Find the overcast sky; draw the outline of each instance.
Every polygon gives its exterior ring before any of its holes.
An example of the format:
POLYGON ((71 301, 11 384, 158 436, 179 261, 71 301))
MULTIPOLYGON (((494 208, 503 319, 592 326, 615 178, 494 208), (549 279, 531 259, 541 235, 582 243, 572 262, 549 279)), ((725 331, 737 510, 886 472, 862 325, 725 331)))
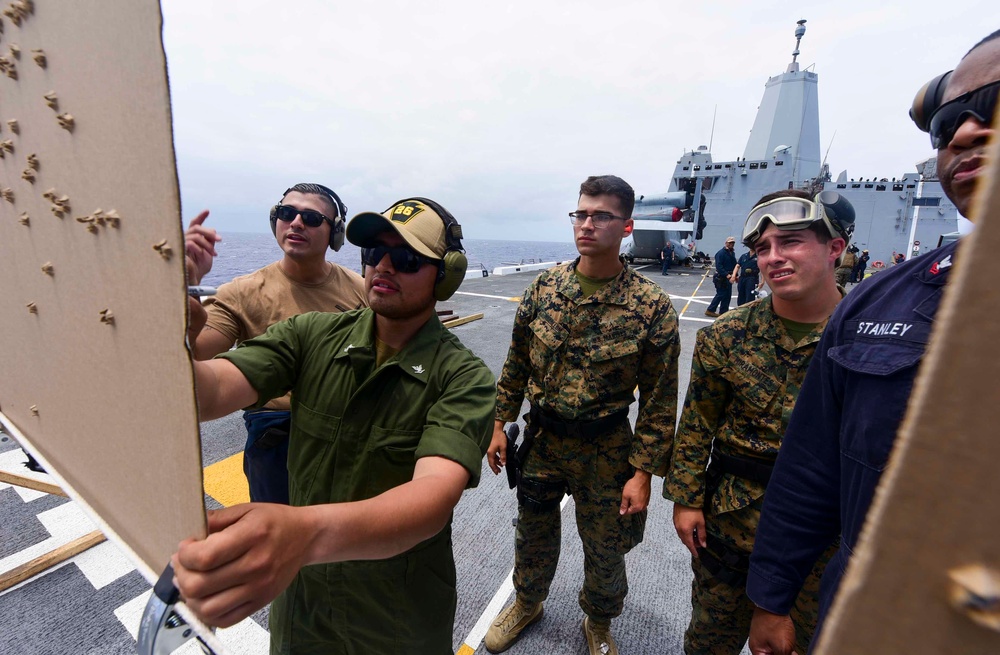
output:
POLYGON ((975 42, 997 27, 995 2, 864 1, 816 2, 592 2, 588 0, 493 2, 374 0, 341 3, 324 0, 168 0, 162 3, 178 168, 185 218, 206 207, 219 231, 268 231, 267 211, 294 182, 318 182, 336 189, 353 214, 363 210, 381 211, 399 197, 426 195, 445 205, 463 223, 466 238, 571 241, 567 212, 575 208, 578 185, 589 174, 616 173, 640 194, 666 192, 677 159, 687 150, 711 142, 713 157, 720 161, 742 156, 767 77, 782 73, 791 59, 796 20, 808 19, 799 62, 818 72, 822 148, 834 176, 846 168, 850 177, 899 177, 932 153, 927 135, 916 130, 906 115, 915 92, 931 77, 952 67, 975 42))

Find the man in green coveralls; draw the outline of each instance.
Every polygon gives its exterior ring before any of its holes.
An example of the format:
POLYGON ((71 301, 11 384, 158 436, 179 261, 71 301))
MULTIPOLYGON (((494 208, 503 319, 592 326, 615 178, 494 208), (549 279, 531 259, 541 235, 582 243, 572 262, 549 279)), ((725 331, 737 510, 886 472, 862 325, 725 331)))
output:
POLYGON ((579 259, 542 273, 526 291, 516 314, 510 349, 498 386, 496 421, 486 460, 495 474, 509 461, 503 424, 515 421, 526 395, 530 405, 525 436, 531 442, 518 485, 519 510, 515 540, 514 602, 499 614, 484 638, 490 652, 506 651, 528 625, 538 620, 556 570, 560 545, 560 500, 567 491, 574 496, 578 530, 583 543, 585 580, 578 599, 585 614, 583 626, 590 654, 614 655, 618 652, 610 632, 611 620, 621 613, 627 589, 624 555, 643 538, 652 475, 666 472, 676 416, 679 339, 677 316, 662 288, 625 266, 619 254, 622 238, 631 232, 634 191, 617 176, 590 177, 581 185, 577 211, 570 212, 579 259), (638 385, 639 407, 634 435, 627 416, 638 385))
POLYGON ((465 272, 449 269, 450 258, 460 254, 460 226, 442 220, 443 209, 421 198, 400 201, 383 214, 361 213, 347 227, 347 239, 362 248, 368 308, 339 313, 308 313, 274 324, 267 332, 210 361, 194 361, 200 418, 207 420, 293 392, 289 471, 290 506, 255 502, 209 513, 209 537, 183 541, 172 559, 178 587, 187 604, 209 625, 230 626, 274 600, 270 613, 271 653, 450 654, 456 601, 456 576, 451 545, 450 515, 465 488, 476 487, 495 409, 495 383, 491 371, 438 321, 434 301, 455 291, 465 272))
MULTIPOLYGON (((754 606, 745 595, 746 571, 767 482, 801 384, 826 322, 843 295, 835 280, 835 269, 849 241, 854 216, 849 204, 824 204, 818 200, 847 202, 835 194, 813 197, 803 191, 787 190, 764 196, 749 213, 743 237, 744 244, 756 253, 759 267, 773 294, 731 310, 697 333, 690 383, 663 492, 664 497, 674 502, 674 522, 678 535, 693 556, 692 617, 683 641, 686 655, 739 653, 747 639, 754 606)), ((828 557, 812 572, 793 612, 801 652, 805 652, 815 627, 818 607, 819 576, 828 557)))

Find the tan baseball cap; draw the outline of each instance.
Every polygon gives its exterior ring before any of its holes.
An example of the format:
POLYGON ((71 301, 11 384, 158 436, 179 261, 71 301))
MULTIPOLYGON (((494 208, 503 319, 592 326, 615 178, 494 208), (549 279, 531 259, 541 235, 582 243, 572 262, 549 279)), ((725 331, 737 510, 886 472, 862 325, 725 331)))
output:
POLYGON ((725 243, 735 243, 736 241, 735 237, 734 236, 730 236, 726 239, 725 243))
POLYGON ((391 229, 399 234, 412 249, 421 255, 438 260, 443 259, 446 251, 445 223, 439 214, 430 206, 418 199, 406 199, 397 202, 383 213, 363 212, 355 215, 347 225, 346 234, 348 240, 354 245, 364 248, 376 246, 378 234, 391 229))

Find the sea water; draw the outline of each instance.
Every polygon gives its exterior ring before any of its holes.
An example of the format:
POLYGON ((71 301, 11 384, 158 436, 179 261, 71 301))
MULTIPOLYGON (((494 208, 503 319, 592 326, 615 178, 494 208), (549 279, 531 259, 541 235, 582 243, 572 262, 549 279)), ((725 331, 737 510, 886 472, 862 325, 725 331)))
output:
MULTIPOLYGON (((283 253, 270 233, 250 233, 226 232, 216 248, 218 255, 215 259, 212 270, 201 283, 206 286, 217 286, 238 276, 249 273, 280 259, 283 253)), ((464 239, 463 244, 471 271, 483 267, 492 274, 493 269, 504 264, 512 264, 573 260, 577 255, 573 242, 511 241, 499 240, 464 239)), ((327 259, 361 273, 360 249, 346 242, 338 252, 327 251, 327 259)))

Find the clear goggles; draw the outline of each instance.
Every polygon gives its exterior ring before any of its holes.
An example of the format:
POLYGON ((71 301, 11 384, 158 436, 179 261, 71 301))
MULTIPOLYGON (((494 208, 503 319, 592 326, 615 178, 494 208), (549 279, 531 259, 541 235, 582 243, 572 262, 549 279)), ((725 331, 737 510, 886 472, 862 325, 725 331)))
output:
POLYGON ((831 224, 821 204, 813 201, 794 197, 783 197, 765 203, 754 208, 747 217, 743 231, 742 238, 744 245, 752 249, 753 245, 760 237, 768 222, 783 230, 799 230, 808 228, 812 223, 822 220, 832 236, 836 237, 840 236, 831 224))

